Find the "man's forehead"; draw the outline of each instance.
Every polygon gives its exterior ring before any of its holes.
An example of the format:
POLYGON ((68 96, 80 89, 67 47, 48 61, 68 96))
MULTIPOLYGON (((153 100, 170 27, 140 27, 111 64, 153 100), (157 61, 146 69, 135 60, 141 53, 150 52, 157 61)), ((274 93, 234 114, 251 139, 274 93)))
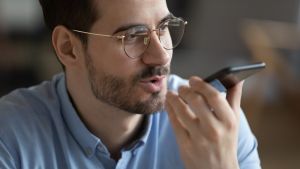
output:
POLYGON ((166 0, 94 0, 98 2, 96 2, 96 10, 100 11, 101 17, 108 17, 114 19, 119 19, 117 18, 123 19, 131 17, 134 19, 152 17, 164 17, 168 12, 169 14, 168 9, 166 4, 166 0))
POLYGON ((167 1, 165 0, 92 0, 97 3, 99 2, 103 4, 119 4, 126 3, 124 4, 129 3, 140 3, 138 2, 145 3, 158 3, 162 2, 164 3, 167 1))
POLYGON ((140 24, 147 25, 150 27, 155 27, 160 23, 162 19, 169 15, 169 11, 166 4, 166 0, 96 0, 95 7, 98 12, 97 12, 100 16, 92 28, 94 32, 100 32, 113 33, 117 29, 124 26, 129 25, 140 24))

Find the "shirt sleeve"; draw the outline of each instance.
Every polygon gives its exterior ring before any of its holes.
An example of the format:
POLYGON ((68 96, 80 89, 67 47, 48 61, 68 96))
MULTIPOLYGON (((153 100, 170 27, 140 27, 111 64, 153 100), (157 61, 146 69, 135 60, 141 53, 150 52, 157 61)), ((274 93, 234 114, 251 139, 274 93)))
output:
POLYGON ((0 168, 3 169, 16 169, 16 167, 14 161, 14 160, 11 155, 4 143, 3 143, 1 139, 0 140, 0 168))
POLYGON ((260 158, 259 160, 258 149, 258 144, 256 139, 254 135, 251 130, 244 113, 242 112, 241 111, 240 122, 238 148, 238 157, 240 169, 261 169, 260 158))

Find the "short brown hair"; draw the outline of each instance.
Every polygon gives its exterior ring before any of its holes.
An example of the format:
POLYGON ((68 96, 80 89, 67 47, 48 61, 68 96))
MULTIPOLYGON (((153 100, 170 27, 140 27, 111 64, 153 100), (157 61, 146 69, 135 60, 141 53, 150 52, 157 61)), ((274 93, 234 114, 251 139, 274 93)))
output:
MULTIPOLYGON (((45 24, 53 31, 54 28, 59 25, 63 25, 69 29, 75 29, 85 31, 89 31, 91 27, 96 20, 100 15, 94 8, 93 1, 95 0, 39 0, 40 3, 43 11, 45 24)), ((85 45, 87 42, 87 36, 83 34, 76 34, 82 41, 85 45)))

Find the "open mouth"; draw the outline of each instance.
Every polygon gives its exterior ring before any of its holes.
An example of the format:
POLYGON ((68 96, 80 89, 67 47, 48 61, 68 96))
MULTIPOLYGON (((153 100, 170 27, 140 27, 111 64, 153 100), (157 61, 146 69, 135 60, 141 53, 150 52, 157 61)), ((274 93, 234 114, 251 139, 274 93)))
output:
POLYGON ((165 76, 152 76, 154 77, 146 78, 141 80, 140 83, 143 89, 150 93, 157 92, 161 91, 163 86, 163 81, 165 78, 165 76))
POLYGON ((160 81, 158 79, 154 79, 149 81, 152 83, 156 83, 160 81))

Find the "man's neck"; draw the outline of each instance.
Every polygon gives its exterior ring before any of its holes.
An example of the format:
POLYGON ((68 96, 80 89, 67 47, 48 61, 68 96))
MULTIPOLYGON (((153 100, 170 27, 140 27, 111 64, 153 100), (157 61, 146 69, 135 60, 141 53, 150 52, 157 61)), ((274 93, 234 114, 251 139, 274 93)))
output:
POLYGON ((143 123, 144 115, 136 114, 132 114, 111 106, 107 104, 99 102, 98 100, 89 100, 87 99, 83 100, 79 100, 80 97, 70 92, 69 94, 74 105, 81 119, 89 130, 103 142, 106 146, 110 153, 112 158, 116 160, 119 159, 120 155, 121 149, 125 147, 135 140, 143 128, 143 123))
POLYGON ((88 129, 102 141, 106 146, 110 152, 112 158, 117 159, 121 156, 120 155, 121 149, 125 147, 134 141, 137 137, 143 128, 143 115, 132 114, 126 113, 122 111, 117 111, 106 109, 104 108, 97 112, 85 114, 82 112, 79 113, 81 118, 86 125, 88 129))
POLYGON ((70 73, 70 76, 66 76, 66 83, 69 94, 74 106, 76 109, 81 119, 90 131, 102 141, 106 146, 110 152, 111 156, 116 159, 120 156, 120 152, 122 148, 134 141, 139 133, 143 129, 142 124, 145 115, 133 114, 126 112, 108 104, 103 103, 94 97, 93 93, 89 89, 90 84, 86 82, 87 79, 83 80, 78 77, 81 72, 74 73, 70 73))

